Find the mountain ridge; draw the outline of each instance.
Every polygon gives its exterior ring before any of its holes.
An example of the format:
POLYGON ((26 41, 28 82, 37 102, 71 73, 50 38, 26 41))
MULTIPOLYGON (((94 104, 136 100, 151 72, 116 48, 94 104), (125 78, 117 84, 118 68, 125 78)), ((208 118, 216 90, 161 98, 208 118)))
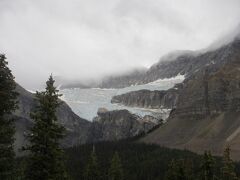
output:
POLYGON ((239 130, 240 126, 239 122, 240 114, 240 40, 236 38, 233 42, 217 50, 203 54, 194 60, 199 61, 204 60, 205 65, 200 68, 184 80, 178 91, 179 95, 178 101, 176 105, 176 109, 173 111, 165 124, 146 136, 141 141, 148 143, 153 143, 172 148, 186 149, 201 153, 205 150, 211 150, 213 154, 220 155, 225 147, 225 146, 230 145, 232 150, 233 157, 235 160, 239 160, 240 150, 239 141, 240 135, 239 130), (215 61, 213 63, 207 64, 207 62, 215 61))
MULTIPOLYGON (((184 75, 189 76, 207 63, 208 62, 204 61, 203 62, 197 61, 199 63, 197 64, 191 60, 196 58, 196 56, 200 58, 206 54, 216 54, 215 51, 219 51, 221 49, 226 49, 226 47, 230 45, 234 42, 240 40, 240 33, 235 32, 230 39, 228 36, 226 43, 219 43, 218 41, 218 46, 214 47, 214 45, 208 47, 204 49, 194 51, 190 50, 177 50, 169 53, 161 57, 159 61, 153 64, 150 68, 146 69, 132 70, 132 71, 122 75, 117 75, 107 76, 100 80, 93 82, 88 85, 81 83, 71 83, 68 85, 63 85, 62 88, 122 88, 127 87, 133 85, 137 85, 144 84, 155 81, 159 79, 170 78, 179 75, 184 75)), ((210 60, 208 63, 211 63, 210 60)))

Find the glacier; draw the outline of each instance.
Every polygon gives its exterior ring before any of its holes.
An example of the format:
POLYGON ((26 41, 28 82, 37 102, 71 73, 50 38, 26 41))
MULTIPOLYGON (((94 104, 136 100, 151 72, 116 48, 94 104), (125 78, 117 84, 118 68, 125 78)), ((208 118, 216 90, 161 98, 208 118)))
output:
POLYGON ((184 75, 177 75, 176 77, 161 79, 147 84, 139 85, 134 85, 129 87, 118 89, 108 89, 92 88, 86 89, 76 88, 72 88, 60 90, 60 93, 63 94, 62 99, 71 107, 74 112, 82 118, 92 121, 92 119, 97 116, 97 112, 99 108, 105 108, 108 110, 115 110, 126 109, 135 114, 141 116, 149 115, 153 116, 157 118, 166 119, 170 113, 171 109, 150 109, 133 107, 129 107, 119 104, 112 104, 111 101, 112 97, 118 95, 133 91, 145 89, 150 90, 166 90, 173 87, 175 84, 180 83, 184 80, 184 75))

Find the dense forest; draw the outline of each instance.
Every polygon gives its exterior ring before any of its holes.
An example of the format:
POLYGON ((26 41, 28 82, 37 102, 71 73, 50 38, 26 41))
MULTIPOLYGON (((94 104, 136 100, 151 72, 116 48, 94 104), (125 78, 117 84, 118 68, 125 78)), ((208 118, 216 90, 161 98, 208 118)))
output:
MULTIPOLYGON (((202 155, 197 154, 187 150, 183 150, 171 149, 154 145, 139 143, 132 140, 125 140, 113 142, 101 142, 94 144, 87 144, 65 149, 65 161, 69 178, 73 180, 122 180, 199 180, 211 180, 215 179, 224 180, 235 180, 240 174, 240 163, 236 162, 232 162, 229 155, 221 157, 211 156, 210 152, 206 152, 202 155), (116 163, 116 153, 118 159, 116 163)), ((28 158, 26 157, 18 158, 18 179, 20 180, 24 179, 24 168, 28 158)))
MULTIPOLYGON (((101 176, 95 179, 109 179, 109 171, 112 162, 112 158, 116 152, 119 154, 123 175, 122 179, 131 180, 150 180, 173 179, 225 179, 223 173, 224 166, 228 163, 225 162, 226 158, 208 156, 209 152, 203 155, 199 155, 186 150, 169 149, 155 145, 149 145, 141 143, 137 143, 131 140, 124 140, 126 141, 110 142, 102 142, 94 145, 90 144, 71 148, 66 150, 68 170, 73 180, 84 179, 84 175, 91 156, 91 152, 95 150, 97 168, 96 168, 100 175, 101 176), (209 172, 209 178, 207 178, 206 172, 209 172), (171 167, 175 163, 177 167, 171 167), (173 175, 173 177, 169 177, 173 175)), ((238 176, 240 173, 240 163, 235 163, 230 166, 235 167, 238 176)), ((236 179, 229 176, 227 179, 236 179)))

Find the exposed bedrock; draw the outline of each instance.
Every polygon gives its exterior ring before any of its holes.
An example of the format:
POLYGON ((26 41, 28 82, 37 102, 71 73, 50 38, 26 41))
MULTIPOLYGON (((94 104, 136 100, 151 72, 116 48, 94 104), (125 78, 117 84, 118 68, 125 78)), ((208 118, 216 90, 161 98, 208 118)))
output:
POLYGON ((178 91, 175 89, 171 89, 167 91, 158 91, 142 90, 131 92, 113 97, 111 101, 113 103, 120 103, 127 106, 139 107, 146 108, 157 109, 161 108, 170 109, 175 108, 178 97, 178 91))
POLYGON ((173 148, 187 149, 202 153, 206 150, 211 150, 213 154, 220 155, 227 144, 231 146, 233 158, 236 160, 240 160, 240 81, 240 41, 237 40, 226 46, 221 52, 217 51, 215 56, 211 56, 215 64, 208 64, 200 69, 185 80, 184 81, 179 89, 179 95, 175 110, 171 114, 166 123, 162 126, 142 139, 145 143, 154 143, 173 148))
POLYGON ((98 116, 95 118, 91 127, 92 136, 88 137, 92 140, 95 141, 100 141, 125 139, 130 137, 134 137, 143 134, 147 133, 151 130, 156 126, 162 124, 162 121, 155 118, 151 116, 140 117, 131 113, 127 110, 115 110, 113 111, 100 111, 98 112, 98 116))

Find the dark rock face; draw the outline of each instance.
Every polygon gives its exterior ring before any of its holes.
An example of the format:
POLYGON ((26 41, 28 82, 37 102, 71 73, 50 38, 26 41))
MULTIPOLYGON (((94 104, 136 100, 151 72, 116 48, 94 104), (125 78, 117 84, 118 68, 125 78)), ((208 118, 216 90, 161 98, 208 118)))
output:
MULTIPOLYGON (((88 137, 88 128, 89 130, 91 124, 90 122, 79 117, 74 113, 66 103, 62 102, 62 105, 58 108, 57 112, 57 116, 59 120, 60 123, 64 125, 67 129, 67 133, 66 137, 63 142, 64 147, 65 146, 71 146, 75 144, 79 144, 84 143, 87 141, 88 137)), ((26 143, 24 136, 27 132, 27 130, 31 127, 33 122, 32 121, 30 117, 30 113, 32 109, 36 106, 36 102, 34 100, 34 95, 22 88, 21 86, 17 85, 16 91, 20 94, 18 99, 19 103, 19 108, 14 114, 15 121, 16 127, 16 142, 15 140, 16 147, 15 145, 16 150, 20 148, 26 143)))
POLYGON ((167 91, 158 91, 142 90, 131 92, 113 97, 111 101, 113 103, 119 103, 123 104, 127 106, 138 107, 156 109, 163 108, 167 109, 171 109, 175 107, 178 97, 178 91, 174 88, 167 91))
MULTIPOLYGON (((208 52, 197 57, 196 61, 206 61, 206 59, 213 61, 215 63, 207 64, 188 76, 179 88, 179 95, 175 110, 171 114, 166 123, 155 131, 154 131, 141 140, 148 143, 155 143, 173 148, 188 149, 201 153, 206 149, 211 150, 215 155, 220 155, 226 145, 230 145, 232 150, 232 155, 235 160, 239 160, 240 154, 240 113, 240 46, 240 40, 235 40, 235 41, 213 52, 208 52)), ((196 62, 196 65, 201 64, 196 62)))
POLYGON ((90 131, 92 132, 92 137, 88 137, 95 142, 98 141, 110 141, 129 138, 130 137, 134 137, 148 132, 153 128, 158 125, 162 123, 162 122, 150 116, 146 116, 142 118, 136 115, 130 113, 129 111, 125 110, 114 110, 116 111, 99 112, 98 115, 93 122, 93 124, 90 131))
POLYGON ((223 51, 216 51, 217 55, 215 56, 219 59, 213 59, 216 63, 211 65, 205 66, 185 80, 182 85, 182 89, 179 90, 179 99, 177 105, 177 109, 174 114, 181 115, 195 115, 200 117, 205 116, 212 114, 216 114, 227 111, 239 111, 239 92, 240 70, 239 72, 240 64, 240 41, 237 41, 225 47, 228 50, 220 49, 223 51), (220 52, 222 56, 218 56, 220 52), (220 61, 221 63, 217 62, 220 61))

